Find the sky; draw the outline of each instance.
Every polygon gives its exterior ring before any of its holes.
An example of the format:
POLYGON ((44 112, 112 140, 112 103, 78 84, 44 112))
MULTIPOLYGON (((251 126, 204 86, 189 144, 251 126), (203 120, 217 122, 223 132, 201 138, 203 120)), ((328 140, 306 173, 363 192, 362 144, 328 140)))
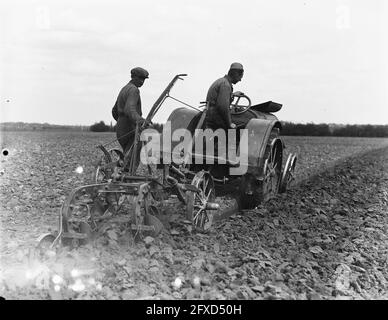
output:
MULTIPOLYGON (((111 109, 121 88, 130 80, 130 69, 139 66, 149 70, 150 76, 140 90, 145 115, 175 74, 187 73, 188 77, 176 84, 171 95, 193 106, 204 100, 211 83, 226 74, 232 61, 243 63, 245 71, 242 81, 234 86, 235 91, 242 91, 251 98, 253 104, 271 100, 283 104, 283 109, 276 114, 280 120, 304 123, 388 124, 388 5, 386 0, 307 0, 239 1, 221 0, 107 1, 86 0, 54 1, 0 1, 0 122, 30 122, 77 125, 89 125, 102 120, 109 124, 112 120, 111 109)), ((172 111, 178 104, 168 99, 154 121, 164 123, 172 111)))

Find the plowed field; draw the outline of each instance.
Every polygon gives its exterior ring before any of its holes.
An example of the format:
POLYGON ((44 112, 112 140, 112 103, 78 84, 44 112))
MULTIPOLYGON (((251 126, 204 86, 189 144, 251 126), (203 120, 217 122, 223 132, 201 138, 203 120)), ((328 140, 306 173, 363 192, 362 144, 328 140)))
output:
POLYGON ((0 229, 0 296, 10 299, 358 299, 387 298, 388 270, 387 210, 388 206, 388 139, 308 137, 285 137, 286 152, 297 152, 299 156, 296 171, 298 183, 294 188, 252 211, 241 212, 218 224, 207 234, 190 233, 179 221, 182 208, 177 206, 169 212, 163 233, 155 238, 150 237, 134 243, 116 236, 107 236, 105 240, 73 250, 63 249, 44 257, 36 257, 31 249, 40 234, 57 228, 57 216, 64 199, 73 188, 90 182, 94 164, 101 154, 95 145, 115 139, 113 134, 34 132, 1 132, 1 145, 10 153, 1 156, 0 197, 1 224, 0 229))

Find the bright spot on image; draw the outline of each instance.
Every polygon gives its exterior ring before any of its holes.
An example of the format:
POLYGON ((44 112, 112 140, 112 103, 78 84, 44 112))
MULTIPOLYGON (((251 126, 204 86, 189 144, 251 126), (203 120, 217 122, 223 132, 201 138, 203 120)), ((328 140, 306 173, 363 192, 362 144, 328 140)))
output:
POLYGON ((195 278, 194 276, 193 282, 194 286, 200 286, 200 279, 197 275, 195 278))
POLYGON ((77 172, 75 173, 82 174, 83 172, 83 167, 82 166, 78 166, 75 171, 77 172))
POLYGON ((182 281, 179 277, 175 279, 173 284, 174 288, 179 289, 182 285, 182 281))
POLYGON ((53 250, 47 250, 45 254, 47 255, 45 256, 51 257, 51 258, 55 256, 56 254, 57 253, 53 250))
POLYGON ((75 283, 69 287, 74 291, 79 292, 80 292, 84 290, 85 290, 85 286, 82 281, 81 279, 77 279, 75 283))
POLYGON ((97 290, 102 290, 102 284, 100 283, 99 282, 96 286, 97 290))
POLYGON ((71 276, 74 278, 81 276, 80 275, 80 271, 76 269, 73 269, 71 272, 71 276))
POLYGON ((55 285, 54 288, 55 291, 58 292, 60 291, 60 286, 59 285, 55 285))
POLYGON ((27 270, 25 274, 26 278, 28 279, 32 279, 33 278, 33 274, 31 270, 27 270))
POLYGON ((63 281, 63 279, 58 275, 54 275, 52 278, 53 283, 58 284, 62 283, 63 281))
POLYGON ((90 278, 89 277, 88 282, 90 285, 95 285, 96 283, 95 279, 94 278, 90 278))

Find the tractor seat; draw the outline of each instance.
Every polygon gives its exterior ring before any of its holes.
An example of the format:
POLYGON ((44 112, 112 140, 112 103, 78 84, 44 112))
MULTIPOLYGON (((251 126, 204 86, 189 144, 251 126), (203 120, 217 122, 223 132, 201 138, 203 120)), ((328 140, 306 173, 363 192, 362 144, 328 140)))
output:
MULTIPOLYGON (((256 117, 256 115, 252 112, 247 111, 247 113, 239 115, 232 115, 232 122, 235 123, 238 129, 243 129, 249 121, 251 119, 256 117)), ((198 125, 199 121, 200 121, 203 114, 203 112, 202 111, 193 117, 188 126, 188 130, 190 131, 193 136, 194 132, 198 125)), ((203 122, 201 126, 201 129, 205 129, 205 122, 203 122)))
MULTIPOLYGON (((195 129, 196 129, 199 122, 203 114, 203 111, 199 111, 197 115, 196 114, 190 122, 187 129, 191 132, 192 136, 194 136, 195 129)), ((202 123, 201 127, 203 130, 204 128, 205 123, 203 121, 203 125, 202 123)))
POLYGON ((257 116, 255 113, 250 110, 248 110, 248 111, 242 114, 236 115, 232 115, 232 122, 235 123, 238 129, 242 129, 246 127, 247 123, 253 118, 256 118, 257 116))

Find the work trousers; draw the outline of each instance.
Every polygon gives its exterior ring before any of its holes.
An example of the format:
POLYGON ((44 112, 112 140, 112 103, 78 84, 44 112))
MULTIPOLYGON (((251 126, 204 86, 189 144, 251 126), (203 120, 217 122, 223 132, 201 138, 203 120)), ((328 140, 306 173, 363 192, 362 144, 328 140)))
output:
MULTIPOLYGON (((124 156, 126 157, 128 152, 134 143, 135 137, 136 123, 135 123, 126 117, 119 116, 116 127, 116 136, 123 150, 124 156)), ((135 164, 135 172, 140 162, 140 157, 141 143, 139 143, 136 153, 135 164)))
MULTIPOLYGON (((206 124, 205 128, 210 129, 215 132, 216 130, 221 129, 225 131, 226 139, 226 146, 223 146, 219 145, 218 137, 214 137, 214 157, 218 157, 219 156, 227 158, 228 142, 228 133, 226 129, 213 126, 206 124), (220 152, 225 150, 227 154, 223 154, 220 152)), ((218 161, 215 161, 213 165, 208 165, 208 169, 213 176, 217 178, 221 178, 228 175, 229 171, 229 167, 225 164, 218 164, 218 161)), ((206 143, 204 143, 204 155, 206 151, 206 143)))

